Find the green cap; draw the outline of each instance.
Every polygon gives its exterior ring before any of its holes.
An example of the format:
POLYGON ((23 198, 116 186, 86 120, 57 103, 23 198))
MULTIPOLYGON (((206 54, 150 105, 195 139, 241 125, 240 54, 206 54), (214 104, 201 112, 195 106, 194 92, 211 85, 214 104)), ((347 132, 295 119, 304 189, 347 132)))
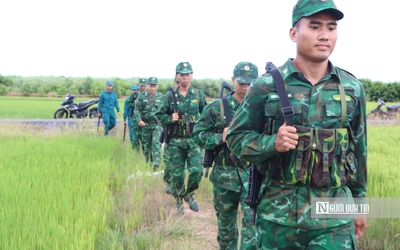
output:
POLYGON ((179 82, 179 81, 175 76, 174 81, 175 82, 179 82))
POLYGON ((148 84, 153 84, 154 85, 158 84, 158 78, 154 77, 150 77, 149 79, 148 77, 148 84))
POLYGON ((107 81, 106 84, 108 86, 113 86, 113 82, 111 81, 107 81))
POLYGON ((233 72, 233 76, 238 83, 247 83, 249 84, 258 77, 258 67, 252 63, 244 61, 238 63, 235 67, 233 72))
POLYGON ((188 62, 180 62, 176 67, 176 73, 193 73, 192 67, 190 63, 188 62))
POLYGON ((140 78, 139 81, 139 85, 147 85, 147 79, 145 78, 140 78))
POLYGON ((342 12, 338 10, 333 0, 298 0, 297 4, 294 6, 292 14, 292 26, 293 26, 303 17, 308 17, 312 15, 322 11, 327 10, 331 12, 335 15, 337 20, 341 20, 344 16, 342 12))

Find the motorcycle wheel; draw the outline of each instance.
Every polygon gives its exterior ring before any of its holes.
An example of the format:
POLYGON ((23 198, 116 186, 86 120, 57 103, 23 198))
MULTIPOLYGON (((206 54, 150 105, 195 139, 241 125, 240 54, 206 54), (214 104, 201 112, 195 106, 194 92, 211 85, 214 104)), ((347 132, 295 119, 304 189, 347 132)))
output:
POLYGON ((372 112, 367 115, 367 120, 373 120, 377 117, 376 113, 372 112))
POLYGON ((54 119, 64 119, 68 118, 67 115, 68 117, 68 112, 63 108, 59 108, 59 110, 58 108, 54 114, 54 119))
POLYGON ((90 119, 95 118, 97 118, 98 114, 97 113, 97 107, 89 109, 89 117, 90 119))

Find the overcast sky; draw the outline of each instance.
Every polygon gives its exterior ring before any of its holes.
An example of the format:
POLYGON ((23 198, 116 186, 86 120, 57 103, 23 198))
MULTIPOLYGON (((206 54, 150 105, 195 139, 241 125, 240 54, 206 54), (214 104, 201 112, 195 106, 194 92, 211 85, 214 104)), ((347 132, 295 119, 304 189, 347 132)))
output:
MULTIPOLYGON (((87 77, 85 76, 113 78, 147 77, 174 78, 175 66, 181 61, 188 61, 192 64, 195 78, 231 78, 234 66, 240 61, 249 61, 258 65, 260 74, 264 73, 264 67, 267 61, 271 61, 278 66, 282 64, 290 57, 295 57, 295 44, 289 38, 292 10, 297 0, 205 0, 201 1, 189 0, 133 0, 129 1, 75 0, 0 0, 0 7, 0 71, 0 75, 87 77)), ((400 56, 399 44, 397 40, 398 12, 394 5, 395 1, 336 0, 336 5, 344 14, 344 19, 339 22, 338 30, 339 36, 336 48, 330 58, 333 64, 351 72, 359 78, 368 78, 374 81, 392 82, 400 80, 397 61, 400 56)))

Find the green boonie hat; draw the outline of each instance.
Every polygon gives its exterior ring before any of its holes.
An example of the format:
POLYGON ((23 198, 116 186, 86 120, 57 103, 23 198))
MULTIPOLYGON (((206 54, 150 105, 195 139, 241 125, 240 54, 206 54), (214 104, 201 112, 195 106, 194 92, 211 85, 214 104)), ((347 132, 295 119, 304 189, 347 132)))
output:
POLYGON ((139 85, 147 85, 147 79, 145 78, 140 78, 139 81, 139 85))
POLYGON ((158 78, 154 77, 150 77, 149 79, 148 77, 148 84, 153 84, 154 85, 158 84, 158 78))
POLYGON ((179 81, 175 76, 174 81, 175 82, 179 82, 179 81))
POLYGON ((176 73, 193 73, 192 67, 190 63, 188 62, 180 62, 176 67, 176 73))
POLYGON ((241 84, 247 83, 249 84, 258 77, 258 67, 252 63, 250 62, 243 61, 238 63, 235 67, 233 72, 233 76, 238 83, 243 83, 241 84))
POLYGON ((298 0, 297 4, 294 6, 292 14, 292 27, 303 17, 308 17, 312 15, 322 11, 327 10, 331 12, 335 15, 337 20, 341 20, 344 16, 342 12, 338 10, 333 0, 298 0))

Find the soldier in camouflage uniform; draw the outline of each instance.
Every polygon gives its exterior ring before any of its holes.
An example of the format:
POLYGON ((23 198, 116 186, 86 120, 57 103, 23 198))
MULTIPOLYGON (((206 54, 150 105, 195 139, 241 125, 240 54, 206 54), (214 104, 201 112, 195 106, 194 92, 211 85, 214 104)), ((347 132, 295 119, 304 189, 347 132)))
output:
POLYGON ((124 103, 124 110, 123 114, 124 124, 125 126, 128 125, 130 142, 132 143, 133 139, 132 132, 133 132, 132 123, 132 117, 134 112, 134 108, 135 102, 137 98, 138 94, 138 90, 139 90, 138 86, 134 85, 130 87, 131 91, 131 95, 127 98, 126 99, 124 103))
MULTIPOLYGON (((243 201, 247 194, 249 173, 244 169, 246 163, 238 159, 226 146, 226 134, 228 127, 221 98, 214 101, 205 107, 194 129, 193 136, 196 143, 208 150, 213 150, 219 152, 215 158, 210 178, 210 180, 213 184, 213 202, 217 217, 218 223, 218 234, 217 239, 221 249, 238 249, 238 232, 237 219, 239 204, 241 204, 242 216, 242 220, 241 241, 239 249, 251 249, 255 247, 257 242, 255 227, 251 225, 251 208, 243 201)), ((228 95, 227 101, 232 118, 235 112, 241 103, 251 82, 258 77, 258 70, 257 66, 249 62, 239 62, 235 67, 233 73, 232 81, 234 85, 234 91, 228 95)))
POLYGON ((147 162, 150 162, 153 166, 153 170, 155 170, 159 167, 160 163, 161 145, 159 140, 162 130, 161 126, 158 121, 155 117, 155 112, 158 108, 160 106, 163 95, 157 91, 158 85, 158 79, 155 77, 150 77, 148 80, 148 86, 146 91, 138 96, 135 106, 135 114, 138 120, 138 124, 142 129, 142 139, 144 146, 144 154, 147 162))
POLYGON ((342 197, 348 200, 355 198, 365 198, 367 186, 367 175, 366 102, 363 84, 351 74, 333 65, 328 59, 334 48, 337 38, 337 20, 343 19, 343 13, 338 10, 332 0, 299 0, 293 10, 290 38, 297 44, 296 57, 287 61, 279 70, 288 93, 290 103, 294 111, 293 126, 286 126, 281 109, 279 97, 271 74, 267 73, 252 83, 244 100, 237 112, 228 131, 227 140, 228 147, 241 159, 258 164, 257 169, 262 172, 266 169, 268 176, 272 165, 278 164, 279 168, 276 174, 271 176, 272 180, 262 194, 262 199, 257 208, 257 228, 261 236, 259 248, 264 249, 356 249, 356 240, 362 236, 366 228, 366 219, 360 215, 356 218, 330 218, 312 219, 311 214, 315 209, 310 200, 321 197, 332 198, 342 197))
MULTIPOLYGON (((168 194, 172 194, 171 187, 171 166, 169 156, 168 143, 164 143, 164 153, 163 157, 164 165, 164 170, 163 179, 167 184, 165 191, 168 194)), ((174 83, 174 88, 176 91, 176 89, 179 85, 179 81, 175 76, 174 83)))
MULTIPOLYGON (((135 150, 139 151, 140 149, 140 144, 142 148, 142 150, 144 153, 144 145, 142 139, 142 130, 139 126, 138 124, 139 122, 136 115, 134 114, 132 117, 132 148, 135 150)), ((143 93, 146 91, 147 83, 147 78, 140 78, 139 81, 139 94, 143 93)))
POLYGON ((203 167, 201 163, 203 156, 201 149, 193 140, 191 136, 194 125, 197 121, 199 116, 206 104, 205 96, 203 91, 194 88, 190 86, 193 70, 189 62, 180 62, 176 68, 176 77, 178 78, 180 86, 174 91, 177 102, 177 111, 174 106, 174 99, 171 91, 166 94, 159 109, 156 113, 157 118, 161 121, 163 125, 167 125, 170 140, 168 145, 169 149, 169 157, 171 165, 171 175, 172 193, 175 198, 177 210, 175 216, 183 215, 183 200, 189 203, 189 206, 192 211, 199 211, 199 207, 194 197, 194 192, 199 186, 203 173, 203 167), (189 174, 187 186, 185 188, 185 164, 189 174))

